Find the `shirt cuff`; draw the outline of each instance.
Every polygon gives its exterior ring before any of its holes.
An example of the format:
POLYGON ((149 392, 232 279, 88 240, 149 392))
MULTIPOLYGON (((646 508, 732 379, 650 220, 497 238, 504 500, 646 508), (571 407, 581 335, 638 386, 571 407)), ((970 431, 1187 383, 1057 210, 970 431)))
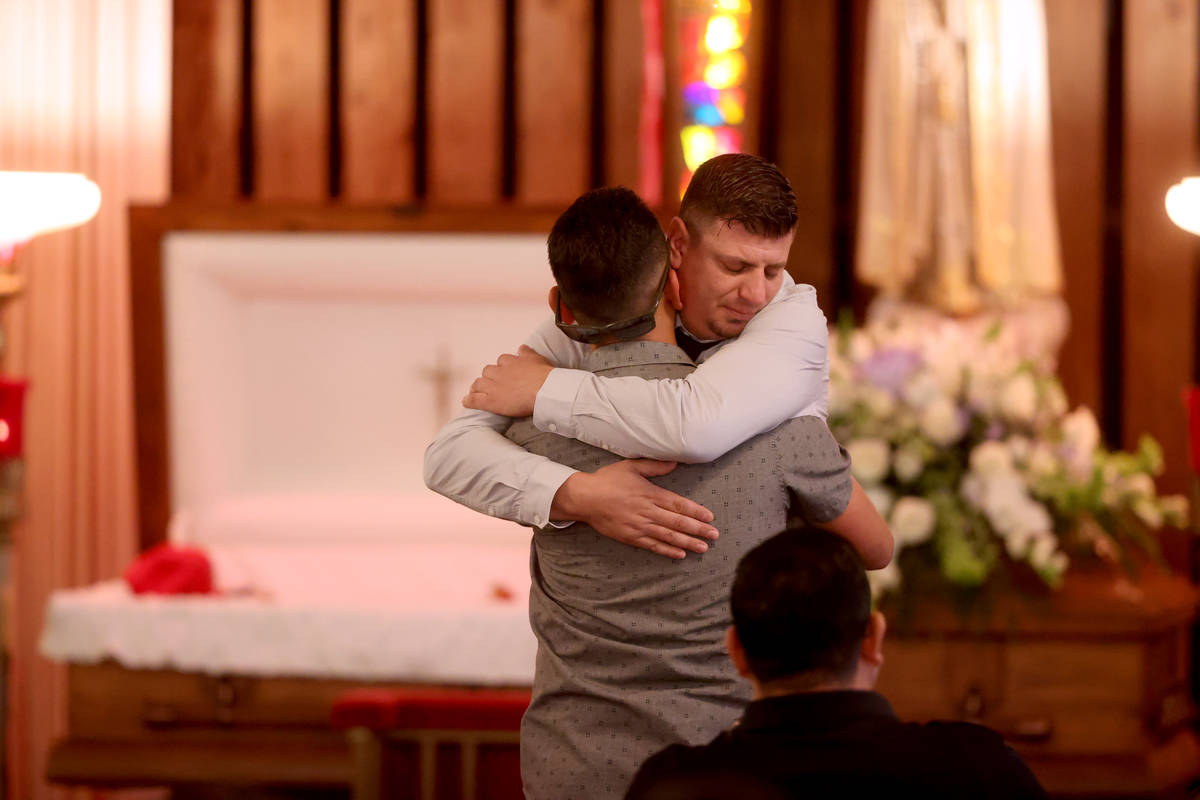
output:
POLYGON ((535 427, 544 432, 555 433, 572 438, 577 438, 573 418, 573 406, 581 384, 591 374, 585 371, 556 368, 551 370, 535 398, 533 421, 535 427))
POLYGON ((556 528, 568 527, 573 521, 557 522, 550 522, 551 509, 554 497, 558 490, 567 479, 578 470, 552 461, 544 461, 537 466, 529 476, 524 494, 522 507, 518 511, 518 517, 521 521, 539 528, 549 525, 556 528))

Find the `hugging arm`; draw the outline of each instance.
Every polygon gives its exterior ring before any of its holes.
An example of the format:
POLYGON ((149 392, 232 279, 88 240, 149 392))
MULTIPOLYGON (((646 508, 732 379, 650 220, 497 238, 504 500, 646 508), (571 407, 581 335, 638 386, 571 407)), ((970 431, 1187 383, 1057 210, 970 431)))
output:
MULTIPOLYGON (((552 521, 584 521, 603 534, 628 545, 648 549, 668 557, 683 558, 685 549, 701 553, 708 548, 702 539, 715 538, 711 513, 700 505, 653 485, 646 476, 668 472, 672 465, 656 465, 652 462, 627 462, 586 474, 529 452, 503 435, 512 419, 483 411, 468 411, 446 424, 424 454, 424 477, 427 487, 461 504, 489 515, 541 528, 552 521)), ((581 363, 583 350, 562 336, 551 323, 541 326, 526 344, 551 361, 573 366, 581 363)))
POLYGON ((826 322, 812 287, 796 285, 787 278, 779 296, 750 321, 740 336, 715 352, 688 377, 681 379, 644 380, 630 377, 603 378, 578 370, 552 370, 537 395, 533 416, 538 429, 554 431, 628 457, 644 457, 693 463, 710 462, 750 438, 802 412, 824 417, 828 375, 826 322))
POLYGON ((808 417, 788 424, 796 425, 804 444, 793 447, 791 452, 783 454, 783 478, 793 496, 793 508, 807 523, 830 531, 844 538, 856 549, 867 570, 881 569, 890 563, 894 547, 893 537, 889 527, 850 472, 850 457, 834 438, 824 421, 808 417))

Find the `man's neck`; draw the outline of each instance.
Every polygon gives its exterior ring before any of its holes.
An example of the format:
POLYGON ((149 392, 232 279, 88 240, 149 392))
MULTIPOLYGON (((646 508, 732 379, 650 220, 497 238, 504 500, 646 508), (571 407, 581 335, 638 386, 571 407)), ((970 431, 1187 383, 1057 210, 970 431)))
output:
POLYGON ((764 684, 752 679, 753 699, 758 700, 801 694, 822 692, 854 690, 861 691, 873 691, 875 683, 871 678, 857 672, 847 677, 801 675, 775 680, 764 684))
MULTIPOLYGON (((660 305, 655 318, 656 323, 654 328, 644 335, 635 339, 625 341, 658 342, 673 345, 677 345, 674 310, 666 306, 665 302, 660 305)), ((591 345, 593 350, 606 346, 619 343, 623 340, 613 340, 591 345)))

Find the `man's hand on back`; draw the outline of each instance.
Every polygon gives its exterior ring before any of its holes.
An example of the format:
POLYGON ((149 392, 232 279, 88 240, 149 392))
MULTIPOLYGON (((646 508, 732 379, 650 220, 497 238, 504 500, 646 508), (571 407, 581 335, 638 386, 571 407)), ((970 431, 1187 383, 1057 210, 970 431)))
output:
POLYGON ((521 345, 517 355, 504 354, 499 357, 496 364, 485 367, 480 378, 474 381, 468 393, 462 400, 462 405, 467 408, 482 410, 514 418, 528 417, 533 414, 536 396, 554 366, 530 347, 521 345))
POLYGON ((551 518, 557 520, 575 520, 585 522, 602 534, 624 544, 676 559, 683 559, 688 551, 703 553, 708 549, 705 540, 717 539, 718 531, 710 525, 714 515, 703 506, 654 484, 646 478, 666 474, 675 468, 676 463, 641 459, 623 461, 598 469, 593 473, 577 472, 563 483, 553 499, 551 518))

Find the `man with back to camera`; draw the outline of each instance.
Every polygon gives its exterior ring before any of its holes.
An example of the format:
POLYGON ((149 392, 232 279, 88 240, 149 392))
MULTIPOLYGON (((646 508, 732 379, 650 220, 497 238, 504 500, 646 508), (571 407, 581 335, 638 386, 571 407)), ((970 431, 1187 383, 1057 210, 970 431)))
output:
POLYGON ((727 154, 710 159, 698 168, 667 231, 671 263, 680 294, 679 341, 692 350, 700 367, 685 377, 651 381, 596 375, 580 368, 588 349, 564 336, 549 320, 533 334, 520 356, 501 356, 499 365, 486 368, 463 404, 475 409, 449 422, 424 454, 426 486, 479 512, 537 527, 579 520, 617 541, 679 559, 688 551, 702 553, 717 535, 710 510, 651 483, 646 476, 666 474, 674 461, 704 463, 793 416, 825 416, 828 375, 826 323, 811 286, 795 284, 785 270, 798 216, 795 196, 785 177, 771 163, 749 154, 727 154), (586 473, 522 450, 501 435, 513 418, 532 415, 539 430, 566 435, 627 457, 663 459, 625 461, 586 473))
POLYGON ((871 608, 870 590, 861 561, 844 539, 816 529, 788 529, 751 550, 738 565, 730 596, 733 625, 726 634, 729 658, 753 688, 753 700, 737 725, 702 747, 672 746, 653 756, 638 772, 625 800, 728 800, 839 796, 859 797, 877 793, 921 798, 1045 798, 1037 779, 997 733, 981 726, 962 722, 901 723, 885 699, 873 691, 883 659, 884 616, 871 608))
MULTIPOLYGON (((737 557, 784 525, 790 501, 803 518, 849 537, 868 560, 882 567, 890 558, 892 541, 885 523, 849 476, 849 461, 821 418, 807 414, 744 443, 710 464, 684 466, 657 480, 688 499, 708 503, 726 534, 704 554, 670 562, 645 549, 632 549, 581 524, 564 529, 544 527, 535 532, 531 549, 530 624, 539 640, 532 702, 521 729, 522 775, 528 799, 621 797, 637 765, 656 749, 674 742, 703 743, 735 720, 749 695, 723 653, 723 634, 729 623, 727 593, 737 557)), ((684 378, 695 366, 675 343, 674 315, 680 304, 680 290, 657 219, 632 191, 619 188, 595 190, 580 197, 557 219, 547 244, 556 284, 548 297, 560 331, 589 347, 580 366, 609 377, 684 378)), ((605 468, 620 458, 600 448, 538 429, 528 418, 511 425, 506 436, 526 449, 579 469, 605 468)))

